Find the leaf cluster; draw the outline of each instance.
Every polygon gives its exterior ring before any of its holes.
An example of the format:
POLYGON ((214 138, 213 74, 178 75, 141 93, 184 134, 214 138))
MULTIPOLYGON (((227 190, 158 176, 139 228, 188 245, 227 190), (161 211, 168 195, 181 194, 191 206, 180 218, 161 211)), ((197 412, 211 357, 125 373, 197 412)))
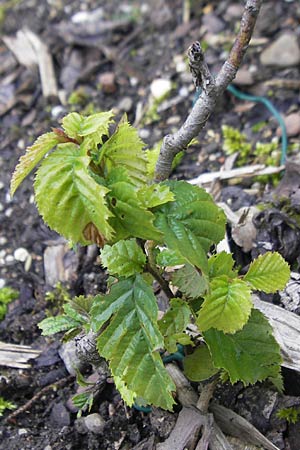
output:
MULTIPOLYGON (((116 385, 127 404, 151 404, 171 410, 174 402, 173 393, 175 386, 163 363, 163 355, 176 352, 177 344, 187 346, 189 354, 185 359, 185 373, 194 381, 205 379, 221 371, 233 383, 240 380, 246 385, 269 378, 280 388, 280 353, 269 323, 261 313, 253 308, 251 292, 258 289, 269 293, 283 288, 289 277, 289 267, 279 254, 267 253, 253 262, 244 277, 239 275, 231 255, 223 252, 209 257, 211 249, 223 239, 225 232, 225 215, 205 190, 183 181, 153 182, 154 167, 158 156, 157 150, 145 151, 143 143, 124 117, 112 132, 113 112, 104 112, 85 117, 76 113, 68 114, 62 121, 62 130, 56 129, 40 137, 21 158, 12 179, 12 193, 39 162, 34 185, 37 206, 45 221, 54 229, 75 243, 87 244, 94 242, 101 248, 100 257, 112 280, 107 293, 90 298, 78 297, 63 304, 63 314, 45 319, 40 325, 44 335, 65 331, 65 338, 71 338, 82 330, 96 332, 98 354, 107 360, 116 385), (153 286, 154 278, 170 297, 169 307, 160 318, 153 286), (197 327, 198 338, 188 332, 190 323, 197 327)), ((79 407, 90 407, 93 398, 88 395, 77 399, 79 407)))

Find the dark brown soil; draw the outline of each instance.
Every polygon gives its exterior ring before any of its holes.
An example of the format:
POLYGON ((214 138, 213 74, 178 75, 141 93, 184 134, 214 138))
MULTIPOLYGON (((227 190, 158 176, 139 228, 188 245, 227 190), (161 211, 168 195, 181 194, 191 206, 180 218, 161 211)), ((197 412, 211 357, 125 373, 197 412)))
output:
MULTIPOLYGON (((45 100, 42 95, 40 79, 36 68, 28 69, 17 62, 2 41, 0 45, 0 286, 11 286, 19 291, 19 298, 9 305, 8 313, 0 325, 0 341, 31 346, 42 351, 41 357, 31 363, 31 369, 17 369, 1 366, 0 395, 20 407, 32 399, 31 405, 14 419, 0 425, 0 450, 28 449, 44 450, 107 449, 152 449, 151 443, 165 440, 176 420, 176 415, 155 410, 150 414, 126 408, 109 378, 90 413, 99 413, 106 423, 100 434, 82 429, 70 402, 78 387, 74 378, 69 375, 58 353, 60 345, 58 338, 49 339, 43 338, 37 325, 51 309, 59 307, 45 301, 45 293, 54 287, 47 285, 44 262, 44 251, 61 239, 43 223, 33 202, 32 177, 27 178, 12 200, 9 195, 10 178, 18 159, 38 135, 57 125, 60 118, 69 111, 95 111, 116 108, 117 117, 121 116, 125 109, 131 122, 137 120, 137 108, 146 107, 149 100, 151 82, 157 78, 169 78, 173 86, 169 99, 177 99, 171 104, 165 103, 157 118, 150 114, 139 123, 142 138, 150 147, 178 127, 191 109, 194 95, 191 78, 182 66, 186 50, 193 41, 201 39, 207 42, 207 56, 212 72, 216 72, 225 58, 239 21, 232 8, 241 5, 228 0, 191 2, 191 14, 189 23, 183 23, 183 0, 119 1, 51 1, 25 0, 21 2, 10 0, 0 7, 4 17, 1 24, 2 36, 13 35, 26 26, 43 38, 53 57, 58 87, 63 92, 60 99, 45 100), (97 9, 99 23, 82 26, 76 13, 97 9), (32 260, 29 268, 14 258, 14 251, 25 247, 32 260), (104 87, 102 75, 108 72, 113 79, 109 86, 104 87), (56 382, 62 383, 59 389, 50 387, 41 397, 38 392, 56 382), (211 36, 226 38, 213 45, 211 36), (107 32, 101 32, 101 24, 110 24, 107 32), (94 33, 86 34, 86 26, 95 27, 94 33), (126 108, 119 107, 124 98, 127 102, 126 108), (119 27, 111 26, 121 20, 119 27), (74 91, 78 100, 74 105, 74 91), (73 102, 65 101, 72 95, 73 102)), ((251 142, 269 142, 276 134, 277 122, 261 104, 247 104, 227 93, 220 100, 216 111, 199 137, 199 143, 189 149, 173 175, 180 179, 190 179, 202 173, 219 169, 226 159, 222 147, 221 125, 231 125, 246 133, 251 142), (252 126, 265 121, 261 130, 254 132, 252 126)), ((260 63, 260 52, 286 30, 300 36, 300 7, 297 1, 271 0, 257 27, 256 38, 264 38, 261 44, 250 47, 243 67, 254 74, 252 82, 240 89, 259 95, 271 95, 272 102, 283 115, 300 110, 299 88, 269 87, 267 82, 276 79, 300 81, 300 67, 269 68, 260 63)), ((224 387, 217 392, 218 400, 243 415, 281 449, 300 450, 300 426, 276 418, 277 409, 300 405, 300 378, 298 374, 284 370, 286 392, 282 394, 273 391, 269 385, 224 387)), ((72 294, 94 294, 105 290, 106 276, 99 265, 96 254, 80 248, 75 258, 73 252, 65 257, 76 263, 66 286, 72 294)), ((219 199, 227 195, 240 203, 236 208, 258 202, 267 189, 272 193, 273 185, 260 181, 259 189, 253 189, 256 180, 241 180, 239 188, 252 188, 249 198, 242 189, 234 194, 226 192, 227 184, 218 185, 219 199)), ((233 251, 240 266, 246 266, 251 261, 251 252, 246 254, 233 243, 233 251)), ((298 252, 291 262, 295 271, 299 272, 298 252)), ((289 138, 289 144, 299 144, 299 133, 289 138)), ((294 163, 300 162, 296 150, 288 155, 294 163)), ((10 412, 6 411, 3 417, 5 421, 10 412)), ((272 241, 273 249, 280 246, 272 241)), ((86 377, 92 372, 88 367, 86 377)))

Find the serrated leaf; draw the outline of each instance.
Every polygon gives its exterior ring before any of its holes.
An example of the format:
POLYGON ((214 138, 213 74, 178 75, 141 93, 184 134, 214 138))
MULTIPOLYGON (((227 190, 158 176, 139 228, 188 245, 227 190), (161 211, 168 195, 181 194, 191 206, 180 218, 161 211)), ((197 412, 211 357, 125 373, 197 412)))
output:
POLYGON ((12 197, 16 190, 22 182, 49 151, 57 145, 60 141, 59 136, 53 132, 42 134, 33 144, 33 145, 27 148, 25 155, 21 156, 18 164, 16 167, 12 177, 10 191, 12 197))
POLYGON ((147 159, 144 151, 142 150, 145 145, 139 137, 136 129, 131 126, 124 118, 118 126, 116 130, 104 144, 101 148, 100 159, 102 162, 103 160, 108 176, 113 168, 123 167, 125 168, 132 183, 138 187, 145 185, 148 180, 147 171, 147 159))
POLYGON ((179 288, 179 290, 189 298, 198 298, 204 295, 208 288, 208 283, 206 278, 193 266, 187 263, 185 266, 175 271, 172 276, 172 283, 179 288))
POLYGON ((228 372, 231 383, 242 381, 244 385, 253 384, 258 381, 262 381, 267 378, 280 379, 280 367, 281 361, 280 348, 273 335, 273 331, 271 325, 261 312, 253 308, 248 322, 243 329, 234 334, 225 334, 221 331, 210 329, 204 333, 204 337, 208 345, 215 366, 220 369, 224 369, 228 372))
POLYGON ((184 257, 186 261, 199 268, 206 274, 208 271, 207 258, 206 254, 212 244, 217 243, 223 238, 225 231, 225 216, 222 210, 217 207, 209 194, 204 190, 198 187, 183 181, 178 182, 174 181, 169 181, 165 183, 175 195, 175 201, 168 203, 157 208, 155 213, 156 215, 155 225, 164 233, 164 240, 168 247, 180 254, 184 257))
POLYGON ((102 265, 107 268, 110 274, 117 275, 125 277, 129 277, 137 273, 141 273, 143 269, 146 262, 146 256, 134 238, 129 240, 121 240, 115 244, 111 246, 105 245, 101 252, 102 265))
POLYGON ((164 344, 163 337, 160 332, 157 323, 157 316, 158 312, 156 299, 150 286, 146 284, 141 275, 137 275, 136 277, 120 281, 112 286, 109 294, 95 297, 91 313, 93 331, 103 330, 97 341, 97 345, 100 355, 107 359, 113 375, 119 377, 128 389, 140 397, 144 398, 146 402, 167 409, 171 409, 174 402, 171 393, 175 387, 164 366, 158 351, 164 344))
POLYGON ((254 289, 261 290, 267 293, 273 293, 284 288, 290 277, 290 269, 288 264, 279 253, 268 252, 260 256, 250 264, 250 267, 243 279, 254 289))
POLYGON ((38 169, 34 186, 36 200, 39 211, 43 217, 44 221, 52 228, 70 240, 84 244, 89 244, 92 240, 84 231, 94 226, 94 232, 98 232, 103 238, 103 240, 109 240, 113 234, 113 230, 108 221, 112 214, 106 205, 105 197, 109 190, 105 187, 98 184, 89 174, 88 167, 90 160, 88 156, 79 155, 78 148, 75 144, 61 144, 56 152, 50 155, 38 169))
POLYGON ((170 191, 169 187, 163 184, 153 184, 148 186, 145 186, 138 190, 137 194, 138 198, 142 205, 146 208, 153 208, 160 205, 167 203, 175 200, 174 194, 170 191))
POLYGON ((110 201, 110 208, 114 215, 110 220, 111 225, 116 232, 115 240, 125 239, 129 237, 136 237, 147 240, 154 240, 161 241, 162 235, 158 229, 153 224, 155 217, 153 213, 144 209, 138 200, 136 190, 132 184, 124 181, 120 181, 113 184, 108 185, 111 192, 109 193, 108 197, 110 201))
POLYGON ((159 252, 156 256, 156 263, 161 266, 164 267, 170 267, 184 264, 186 260, 183 256, 179 254, 175 251, 168 249, 163 249, 163 250, 159 252))
POLYGON ((124 382, 121 377, 115 376, 114 377, 114 381, 116 388, 120 393, 122 398, 127 405, 131 407, 134 403, 137 396, 135 392, 127 388, 126 384, 124 382))
POLYGON ((78 321, 72 318, 67 315, 60 315, 53 317, 49 317, 41 321, 38 325, 42 331, 42 335, 46 336, 58 333, 62 331, 67 331, 76 328, 81 327, 82 325, 81 321, 78 321))
MULTIPOLYGON (((107 111, 103 112, 97 113, 85 117, 82 123, 78 134, 83 137, 90 135, 94 135, 96 133, 102 137, 103 135, 107 136, 108 134, 109 125, 112 123, 112 118, 114 115, 112 111, 107 111)), ((100 144, 103 141, 99 141, 100 144)))
POLYGON ((66 134, 70 137, 74 139, 78 139, 81 128, 82 122, 83 124, 84 117, 80 115, 80 114, 76 112, 72 112, 66 116, 62 119, 62 126, 66 134))
POLYGON ((222 275, 226 275, 230 277, 234 277, 237 276, 237 272, 233 270, 234 262, 232 255, 223 251, 219 253, 210 257, 208 261, 209 273, 209 277, 212 278, 217 277, 222 275))
MULTIPOLYGON (((171 353, 173 353, 177 351, 176 343, 178 343, 178 337, 180 338, 179 334, 184 331, 191 320, 191 312, 189 307, 187 303, 180 299, 175 298, 170 300, 170 307, 158 323, 160 331, 164 337, 165 341, 165 349, 171 353)), ((187 338, 189 336, 185 335, 187 338)))
POLYGON ((186 356, 183 361, 184 369, 184 373, 189 380, 197 382, 205 380, 209 378, 217 373, 219 369, 214 366, 210 353, 206 345, 201 345, 191 354, 186 356))
POLYGON ((89 413, 92 407, 94 398, 93 393, 87 392, 83 392, 72 397, 72 401, 75 407, 79 409, 79 411, 77 414, 77 418, 81 417, 83 411, 87 410, 89 413))
POLYGON ((150 179, 154 178, 155 170, 162 143, 162 139, 160 141, 156 143, 154 147, 145 151, 147 159, 147 172, 150 179))
POLYGON ((210 293, 204 297, 204 301, 202 305, 196 322, 201 331, 205 331, 211 328, 224 331, 226 333, 234 333, 238 330, 242 329, 248 320, 250 315, 253 304, 251 298, 251 291, 247 284, 241 280, 237 279, 231 279, 225 275, 214 278, 210 284, 210 293))

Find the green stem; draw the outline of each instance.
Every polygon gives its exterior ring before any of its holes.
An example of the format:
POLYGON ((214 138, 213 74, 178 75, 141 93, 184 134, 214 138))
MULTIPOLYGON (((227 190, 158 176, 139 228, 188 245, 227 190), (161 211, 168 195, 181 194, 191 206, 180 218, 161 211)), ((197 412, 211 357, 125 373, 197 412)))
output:
POLYGON ((147 241, 145 244, 146 254, 147 252, 148 261, 146 266, 148 271, 155 279, 159 284, 164 293, 166 294, 169 299, 174 298, 174 295, 170 289, 169 286, 168 282, 162 277, 158 270, 155 262, 155 258, 153 252, 155 245, 154 241, 147 241))

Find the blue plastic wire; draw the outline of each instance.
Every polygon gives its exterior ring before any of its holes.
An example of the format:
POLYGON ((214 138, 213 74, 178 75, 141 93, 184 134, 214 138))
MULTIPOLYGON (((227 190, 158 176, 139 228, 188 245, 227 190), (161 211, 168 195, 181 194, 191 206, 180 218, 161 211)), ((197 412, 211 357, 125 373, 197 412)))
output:
POLYGON ((282 135, 281 138, 281 142, 282 146, 280 163, 281 165, 285 164, 287 155, 287 148, 288 144, 286 128, 285 123, 281 115, 271 102, 270 100, 264 97, 260 96, 256 96, 244 93, 232 85, 229 85, 227 88, 228 91, 238 98, 242 100, 247 100, 252 102, 261 103, 265 105, 265 106, 275 118, 280 126, 282 135))
MULTIPOLYGON (((280 164, 284 165, 286 161, 287 153, 288 142, 286 128, 284 120, 279 112, 274 106, 270 100, 264 97, 260 96, 256 96, 244 93, 232 85, 229 85, 226 89, 236 97, 242 100, 245 100, 257 103, 261 103, 265 105, 265 106, 276 119, 281 129, 281 148, 282 146, 281 153, 280 164)), ((194 105, 198 99, 201 93, 201 88, 197 88, 194 99, 193 104, 194 105)))

